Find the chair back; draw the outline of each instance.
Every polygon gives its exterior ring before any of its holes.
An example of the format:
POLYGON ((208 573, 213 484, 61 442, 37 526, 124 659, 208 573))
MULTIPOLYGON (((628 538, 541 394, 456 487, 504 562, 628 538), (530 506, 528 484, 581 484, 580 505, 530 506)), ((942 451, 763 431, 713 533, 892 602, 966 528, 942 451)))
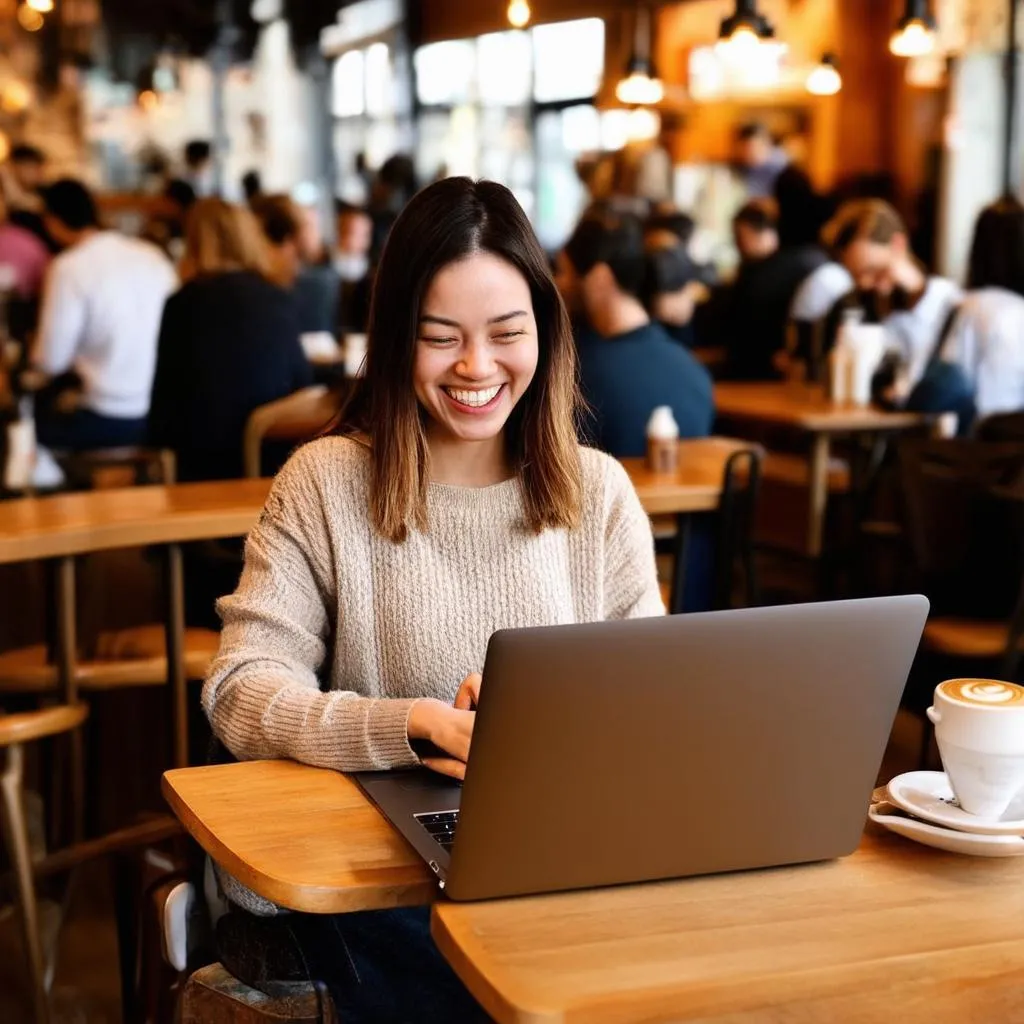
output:
POLYGON ((898 449, 905 526, 922 588, 932 601, 934 613, 984 618, 1007 618, 1016 604, 1024 571, 1024 445, 961 440, 905 440, 898 449))
POLYGON ((300 390, 283 398, 259 407, 250 414, 245 429, 243 443, 243 467, 246 478, 261 477, 261 460, 263 443, 268 440, 286 440, 298 443, 314 438, 328 426, 338 413, 340 406, 339 397, 326 386, 318 385, 300 390))
POLYGON ((734 452, 729 458, 725 467, 717 520, 718 531, 712 604, 713 610, 732 608, 734 574, 738 564, 743 576, 746 606, 753 607, 759 603, 759 592, 755 568, 753 544, 762 471, 763 451, 754 446, 734 452))
POLYGON ((992 442, 1015 442, 1019 444, 1024 444, 1024 412, 1014 412, 994 415, 986 418, 978 424, 975 433, 976 439, 992 442))

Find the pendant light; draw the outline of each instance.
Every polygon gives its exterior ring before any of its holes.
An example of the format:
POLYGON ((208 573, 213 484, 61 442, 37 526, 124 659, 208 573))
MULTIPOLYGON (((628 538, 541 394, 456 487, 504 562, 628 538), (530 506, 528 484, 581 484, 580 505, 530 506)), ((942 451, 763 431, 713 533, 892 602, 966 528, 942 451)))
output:
POLYGON ((842 79, 838 67, 838 62, 834 54, 828 53, 822 56, 820 63, 809 73, 806 83, 807 90, 810 94, 820 96, 830 96, 838 94, 842 87, 842 79))
POLYGON ((895 56, 911 58, 927 56, 935 50, 937 22, 929 9, 928 0, 906 0, 904 15, 900 19, 890 40, 890 50, 895 56))
POLYGON ((507 8, 506 15, 509 22, 514 28, 522 29, 529 23, 532 13, 527 0, 510 0, 507 8))
POLYGON ((724 57, 741 61, 758 47, 761 42, 773 39, 775 34, 773 27, 766 17, 757 11, 757 0, 737 0, 734 14, 723 19, 721 23, 716 51, 724 57))
POLYGON ((54 8, 54 0, 25 0, 28 7, 42 14, 51 12, 54 8))
POLYGON ((637 11, 634 49, 626 70, 626 76, 616 85, 616 97, 619 102, 628 105, 651 105, 660 102, 664 96, 664 87, 654 70, 650 54, 651 38, 650 11, 646 6, 640 6, 637 11))

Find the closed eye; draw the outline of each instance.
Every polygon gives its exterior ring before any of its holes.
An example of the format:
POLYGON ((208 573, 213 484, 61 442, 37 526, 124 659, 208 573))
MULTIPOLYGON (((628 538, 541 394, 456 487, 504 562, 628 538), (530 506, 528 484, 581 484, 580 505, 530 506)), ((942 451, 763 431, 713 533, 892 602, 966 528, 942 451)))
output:
POLYGON ((514 330, 495 335, 495 340, 504 341, 511 341, 518 337, 526 335, 526 331, 522 330, 514 330))
POLYGON ((453 337, 445 336, 447 337, 421 336, 420 340, 435 345, 445 345, 454 343, 457 339, 453 337))

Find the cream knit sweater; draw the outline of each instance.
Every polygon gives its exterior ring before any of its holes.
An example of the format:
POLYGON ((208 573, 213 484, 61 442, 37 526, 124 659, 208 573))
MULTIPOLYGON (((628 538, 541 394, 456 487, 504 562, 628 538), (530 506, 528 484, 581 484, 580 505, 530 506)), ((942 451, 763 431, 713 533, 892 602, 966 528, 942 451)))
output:
POLYGON ((220 649, 203 690, 203 705, 219 738, 240 759, 281 757, 345 771, 402 767, 419 763, 406 738, 406 721, 414 699, 431 696, 450 703, 465 675, 482 670, 488 639, 497 629, 658 615, 664 611, 658 590, 649 522, 622 467, 608 456, 583 448, 584 510, 581 527, 533 534, 525 528, 518 480, 478 489, 431 484, 428 493, 429 529, 397 545, 375 535, 368 518, 369 452, 350 439, 326 438, 301 448, 278 475, 265 507, 246 544, 245 567, 236 593, 220 602, 223 629, 220 649))
MULTIPOLYGON (((419 763, 405 734, 409 711, 416 698, 431 697, 450 703, 465 676, 482 670, 489 636, 497 629, 663 615, 657 582, 650 524, 624 470, 613 458, 581 447, 585 504, 580 528, 532 533, 525 527, 518 479, 479 489, 431 484, 428 491, 428 530, 396 545, 375 534, 369 520, 370 452, 354 439, 324 438, 301 448, 280 472, 245 548, 245 566, 236 593, 218 603, 223 625, 220 649, 203 690, 203 705, 218 737, 238 759, 285 758, 344 771, 397 768, 419 763)), ((225 881, 230 897, 257 912, 273 911, 272 905, 240 890, 225 881)))

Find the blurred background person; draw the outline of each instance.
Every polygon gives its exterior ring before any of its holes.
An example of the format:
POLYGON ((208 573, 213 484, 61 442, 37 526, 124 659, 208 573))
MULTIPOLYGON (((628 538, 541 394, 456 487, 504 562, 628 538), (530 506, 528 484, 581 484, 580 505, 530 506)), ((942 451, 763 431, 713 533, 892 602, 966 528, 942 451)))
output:
POLYGON ((43 190, 46 231, 64 250, 51 264, 44 289, 40 326, 31 357, 32 365, 54 378, 73 373, 78 391, 74 404, 63 402, 37 408, 37 432, 40 443, 53 449, 73 451, 144 444, 160 322, 165 301, 176 285, 175 271, 168 260, 153 245, 101 228, 92 194, 79 182, 65 178, 43 190))
POLYGON ((280 286, 292 292, 295 299, 302 334, 327 332, 333 335, 337 325, 340 284, 338 276, 328 260, 315 209, 301 207, 286 195, 271 195, 257 200, 253 207, 269 246, 271 277, 280 286))
POLYGON ((789 159, 784 150, 776 144, 767 128, 762 122, 756 121, 741 125, 736 131, 734 139, 734 163, 750 199, 773 197, 776 180, 789 163, 789 159))
POLYGON ((186 143, 183 154, 184 158, 183 178, 194 190, 196 195, 201 197, 210 195, 214 189, 214 173, 212 144, 206 139, 195 139, 186 143))
POLYGON ((578 342, 582 388, 590 410, 584 433, 589 442, 617 457, 644 455, 647 446, 646 429, 651 412, 658 406, 670 406, 683 438, 708 435, 714 415, 711 377, 702 365, 650 318, 642 300, 651 279, 640 220, 601 209, 584 216, 559 256, 559 284, 571 303, 578 303, 588 324, 578 342))
POLYGON ((740 255, 740 264, 735 282, 716 297, 717 311, 715 329, 727 352, 727 374, 734 379, 769 380, 779 376, 776 366, 777 357, 785 351, 787 326, 793 298, 801 283, 828 258, 818 247, 803 245, 781 247, 778 209, 773 200, 748 201, 736 215, 733 224, 736 247, 740 255))
POLYGON ((181 289, 168 299, 162 318, 148 427, 149 443, 175 451, 179 478, 184 481, 238 478, 243 472, 243 432, 252 410, 312 383, 312 370, 301 348, 298 310, 293 297, 273 280, 267 244, 252 212, 214 197, 198 201, 188 219, 181 289))
POLYGON ((7 204, 10 223, 32 232, 54 253, 60 249, 46 232, 43 215, 43 202, 40 192, 46 176, 46 157, 43 151, 32 145, 20 144, 13 147, 0 172, 0 189, 7 204))
POLYGON ((182 179, 175 179, 167 183, 154 211, 143 229, 141 237, 160 247, 172 262, 177 264, 183 256, 185 223, 188 215, 197 198, 196 194, 192 186, 182 179))
POLYGON ((858 290, 870 296, 881 313, 891 346, 904 365, 901 374, 904 390, 910 390, 920 381, 943 332, 947 330, 964 297, 963 289, 946 278, 929 275, 911 250, 907 228, 894 207, 881 200, 861 199, 844 203, 825 230, 825 238, 834 256, 850 274, 858 290))
POLYGON ((339 333, 366 333, 368 321, 373 280, 373 268, 371 261, 373 238, 373 223, 368 211, 340 200, 336 205, 337 219, 337 242, 333 258, 333 266, 340 279, 338 318, 339 333))
POLYGON ((1024 206, 1014 197, 1007 196, 984 209, 978 217, 972 243, 968 276, 968 290, 941 354, 943 359, 959 367, 971 386, 976 414, 979 420, 994 414, 1024 412, 1024 206))
POLYGON ((245 202, 251 206, 264 195, 262 185, 261 174, 256 169, 248 171, 244 174, 241 180, 242 191, 245 202))
POLYGON ((0 267, 7 267, 11 288, 22 301, 33 301, 38 299, 51 257, 50 251, 37 235, 12 221, 5 202, 0 196, 0 267))

